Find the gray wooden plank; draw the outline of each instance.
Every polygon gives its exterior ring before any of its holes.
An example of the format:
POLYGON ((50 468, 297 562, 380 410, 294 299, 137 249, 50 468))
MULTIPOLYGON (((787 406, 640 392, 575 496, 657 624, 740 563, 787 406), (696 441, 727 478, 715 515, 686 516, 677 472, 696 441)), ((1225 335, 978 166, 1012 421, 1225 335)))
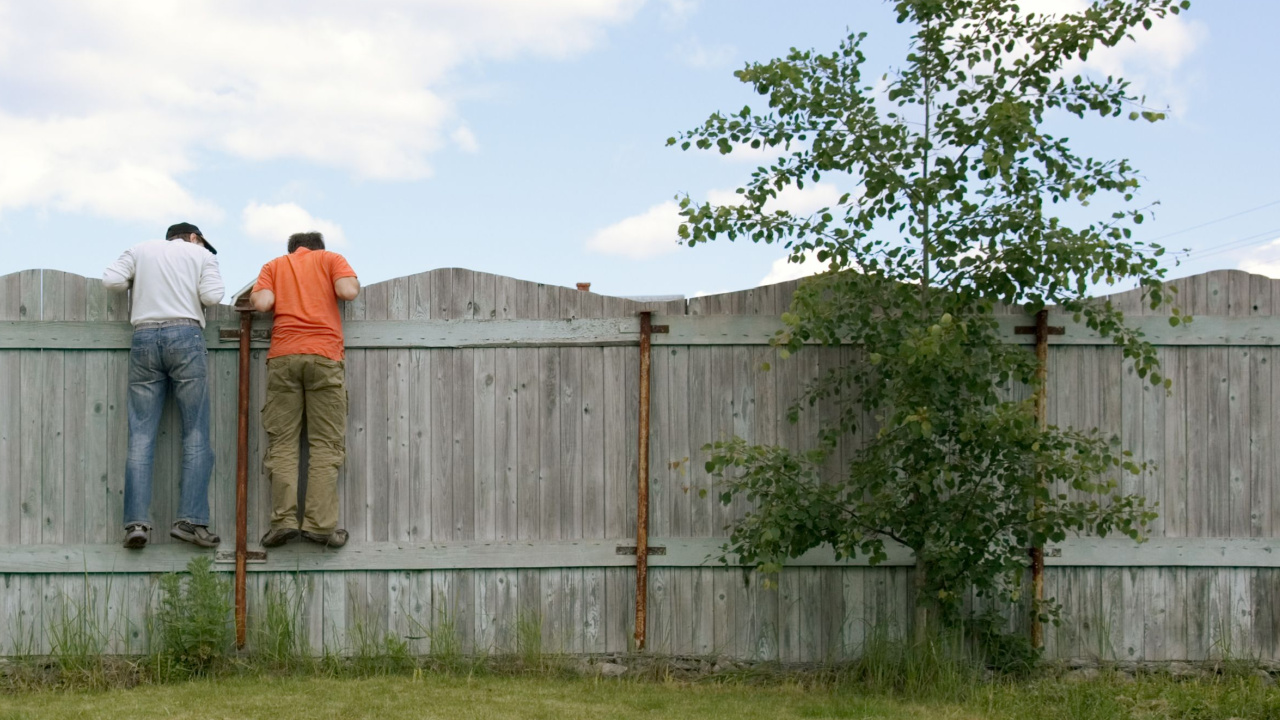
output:
MULTIPOLYGON (((690 347, 673 347, 657 351, 666 354, 668 362, 667 395, 665 399, 668 411, 667 424, 666 461, 669 498, 669 535, 685 537, 693 535, 692 518, 692 506, 697 495, 692 485, 691 461, 694 454, 691 444, 690 407, 690 347)), ((678 604, 676 613, 688 612, 693 609, 678 604)))
MULTIPOLYGON (((348 396, 347 452, 341 479, 346 497, 340 512, 349 535, 355 542, 368 541, 371 534, 369 493, 374 481, 368 476, 369 459, 374 443, 369 431, 372 414, 377 411, 371 405, 368 389, 368 351, 347 349, 344 353, 348 396)), ((343 574, 340 600, 333 600, 337 610, 329 615, 336 620, 340 611, 343 625, 333 627, 333 636, 346 639, 346 647, 352 647, 368 629, 369 622, 366 598, 370 575, 360 570, 343 574)), ((357 298, 342 305, 344 324, 365 319, 368 313, 368 291, 367 287, 357 298)))
MULTIPOLYGON (((66 478, 64 448, 66 379, 65 374, 65 352, 46 352, 42 357, 45 368, 40 432, 43 436, 40 479, 41 485, 41 543, 59 543, 64 541, 66 524, 66 478)), ((63 282, 67 274, 53 271, 45 271, 42 279, 41 320, 61 320, 65 312, 63 282)))
MULTIPOLYGON (((1249 386, 1246 390, 1249 410, 1247 421, 1247 441, 1241 441, 1247 450, 1249 509, 1249 536, 1272 536, 1275 519, 1271 512, 1274 491, 1271 483, 1276 469, 1271 463, 1274 446, 1280 438, 1276 438, 1274 427, 1275 406, 1272 373, 1274 349, 1255 347, 1249 349, 1249 386)), ((1273 301, 1271 280, 1253 275, 1249 280, 1248 311, 1253 316, 1270 315, 1273 301)))
POLYGON ((114 538, 119 519, 109 514, 110 429, 108 425, 109 383, 115 353, 86 353, 85 362, 86 381, 83 411, 84 432, 82 478, 84 485, 84 542, 109 542, 114 538))
POLYGON ((1187 575, 1186 596, 1186 657, 1199 659, 1208 658, 1213 646, 1210 629, 1212 614, 1217 608, 1211 606, 1212 588, 1216 570, 1209 568, 1189 568, 1185 571, 1187 575))
POLYGON ((539 426, 540 420, 540 379, 538 350, 516 350, 520 354, 515 360, 517 387, 516 457, 517 477, 517 537, 524 539, 542 537, 540 523, 541 513, 540 480, 539 476, 540 458, 539 426))
MULTIPOLYGON (((597 538, 606 537, 606 489, 611 481, 606 475, 606 455, 617 450, 606 445, 606 376, 604 347, 581 350, 581 439, 580 443, 582 488, 580 537, 597 538)), ((584 577, 584 581, 592 580, 584 577)))
POLYGON ((1252 591, 1253 570, 1232 568, 1219 571, 1228 586, 1228 610, 1230 617, 1230 645, 1232 656, 1238 658, 1258 658, 1260 644, 1255 634, 1252 591))
POLYGON ((323 633, 322 644, 318 647, 327 655, 345 654, 348 648, 347 636, 346 605, 346 574, 339 572, 329 572, 322 575, 320 584, 323 597, 323 633))
MULTIPOLYGON (((17 544, 21 542, 22 488, 22 391, 21 356, 18 351, 0 351, 0 544, 17 544)), ((21 277, 17 272, 0 276, 0 319, 15 320, 19 318, 21 299, 21 277)), ((5 578, 4 597, 6 627, 13 627, 11 613, 16 615, 17 587, 11 587, 5 578)), ((0 645, 0 651, 12 652, 12 645, 0 645)))
MULTIPOLYGON (((585 401, 582 378, 583 350, 576 348, 562 348, 557 351, 559 375, 557 381, 560 412, 559 487, 560 528, 564 538, 582 538, 584 529, 584 456, 583 430, 585 401)), ((562 298, 562 302, 568 303, 569 298, 562 298)))
MULTIPOLYGON (((1208 498, 1208 533, 1217 536, 1229 536, 1231 531, 1230 417, 1230 371, 1228 349, 1221 347, 1205 348, 1208 377, 1208 397, 1206 435, 1206 475, 1208 498)), ((1205 291, 1203 298, 1206 308, 1204 318, 1226 316, 1230 313, 1229 292, 1230 273, 1226 271, 1212 271, 1205 275, 1205 291)))
POLYGON ((640 353, 636 351, 623 353, 624 370, 622 374, 625 387, 624 402, 626 440, 623 444, 626 456, 626 469, 624 474, 625 490, 624 494, 625 510, 623 516, 625 524, 625 535, 634 537, 637 533, 637 521, 639 484, 642 480, 639 476, 639 376, 640 353))
POLYGON ((673 407, 669 397, 671 393, 670 377, 671 349, 651 348, 650 372, 649 449, 649 512, 649 533, 655 535, 670 535, 672 530, 671 522, 674 486, 670 440, 671 418, 673 407))
POLYGON ((1140 570, 1143 578, 1142 583, 1145 590, 1140 601, 1137 605, 1143 629, 1143 646, 1141 656, 1146 661, 1162 661, 1170 659, 1167 654, 1168 618, 1170 603, 1169 594, 1176 589, 1171 581, 1173 573, 1167 568, 1145 568, 1140 570))
MULTIPOLYGON (((88 483, 87 448, 87 355, 84 351, 64 352, 64 398, 62 435, 63 443, 64 492, 63 519, 64 527, 62 540, 68 542, 85 542, 88 483)), ((63 320, 87 321, 88 286, 86 278, 75 275, 66 275, 63 279, 63 320)))
POLYGON ((687 474, 685 483, 688 488, 685 501, 689 504, 689 532, 690 536, 709 537, 716 534, 717 528, 715 522, 717 500, 711 477, 706 471, 705 466, 708 456, 702 447, 715 440, 713 426, 717 420, 715 414, 719 409, 716 403, 713 363, 714 348, 689 348, 688 353, 688 391, 687 396, 689 417, 687 474))
POLYGON ((627 535, 628 517, 628 447, 636 442, 627 425, 628 407, 633 402, 627 391, 625 349, 604 347, 601 351, 603 366, 603 392, 601 412, 603 459, 603 486, 602 491, 603 537, 621 537, 627 535))
POLYGON ((519 391, 519 349, 500 349, 496 351, 495 366, 494 460, 495 474, 495 539, 510 540, 518 537, 520 512, 519 501, 520 482, 518 449, 519 445, 520 396, 519 391))
MULTIPOLYGON (((541 538, 540 481, 540 388, 541 382, 540 351, 535 349, 515 350, 514 366, 516 370, 517 414, 516 462, 517 474, 517 538, 541 538)), ((524 284, 509 289, 508 304, 515 318, 536 318, 538 311, 537 289, 524 284)), ((522 607, 539 596, 522 576, 517 587, 529 589, 519 594, 519 601, 522 607)), ((529 604, 528 609, 540 608, 539 604, 529 604)))
POLYGON ((461 462, 469 459, 454 457, 454 403, 457 398, 455 393, 454 350, 432 350, 431 355, 432 370, 431 437, 432 470, 431 493, 431 523, 433 540, 453 539, 455 522, 453 505, 455 486, 455 459, 461 462))
MULTIPOLYGON (((211 354, 209 358, 214 387, 219 390, 212 395, 212 422, 215 426, 214 433, 215 464, 211 482, 212 506, 212 519, 216 530, 228 535, 233 534, 236 521, 236 491, 238 428, 238 358, 230 354, 211 354)), ((114 404, 119 401, 113 394, 108 401, 108 425, 127 422, 127 418, 123 408, 115 412, 114 404)), ((109 475, 108 482, 113 500, 118 482, 109 475)), ((112 529, 120 519, 112 502, 112 529)), ((127 365, 127 358, 120 356, 117 365, 127 365)), ((250 406, 251 424, 254 410, 250 406)), ((113 451, 118 447, 118 443, 112 443, 113 451)), ((117 463, 114 459, 111 464, 114 469, 117 463)))
POLYGON ((451 352, 453 361, 452 401, 453 419, 452 423, 453 504, 452 509, 453 539, 472 539, 476 537, 475 470, 476 441, 475 430, 476 399, 472 389, 475 384, 475 350, 465 349, 451 352))
MULTIPOLYGON (((496 496, 499 472, 496 434, 497 422, 496 418, 498 390, 496 381, 498 349, 476 350, 471 358, 473 364, 471 397, 474 404, 471 433, 473 445, 472 456, 474 524, 473 536, 477 539, 493 540, 498 538, 498 501, 496 496)), ((492 576, 477 576, 480 583, 492 582, 492 576)))
POLYGON ((1189 657, 1188 612, 1189 586, 1186 568, 1170 568, 1165 571, 1165 583, 1168 604, 1165 639, 1166 654, 1168 658, 1189 657))
POLYGON ((1170 537, 1183 537, 1189 534, 1189 510, 1188 495, 1190 491, 1188 470, 1189 444, 1187 439, 1188 413, 1191 406, 1188 394, 1191 381, 1188 372, 1187 354, 1190 350, 1183 348, 1171 348, 1160 351, 1163 371, 1173 382, 1165 401, 1164 426, 1164 455, 1160 470, 1164 482, 1163 493, 1165 504, 1160 512, 1163 519, 1163 535, 1170 537))
MULTIPOLYGON (((391 392, 391 350, 373 349, 366 351, 365 384, 367 423, 367 478, 365 502, 367 519, 366 538, 371 542, 384 542, 390 540, 391 524, 390 486, 393 479, 391 475, 392 421, 387 400, 391 392)), ((391 583, 394 572, 377 572, 370 568, 364 578, 363 594, 359 596, 365 606, 356 608, 375 638, 379 638, 392 631, 391 583)), ((393 280, 369 286, 363 290, 366 318, 372 320, 386 320, 390 318, 397 285, 393 280)))
POLYGON ((1136 661, 1145 659, 1145 641, 1146 624, 1144 620, 1145 601, 1147 597, 1146 581, 1147 577, 1143 568, 1120 568, 1122 590, 1121 637, 1122 641, 1118 658, 1122 660, 1136 661))
POLYGON ((581 613, 582 633, 582 652, 590 654, 599 654, 608 652, 608 642, 606 625, 609 608, 607 601, 608 586, 606 579, 607 570, 602 568, 586 568, 581 570, 582 576, 582 609, 581 613))
POLYGON ((563 618, 564 647, 566 652, 573 654, 581 654, 585 645, 586 622, 585 624, 585 600, 583 591, 584 583, 582 568, 567 568, 559 571, 562 586, 559 591, 561 605, 560 614, 563 618))
POLYGON ((553 539, 562 538, 562 487, 563 479, 561 473, 561 408, 559 370, 560 357, 558 349, 545 348, 537 350, 539 371, 537 388, 538 400, 538 487, 540 512, 539 517, 539 537, 553 539))
MULTIPOLYGON (((1270 452, 1264 464, 1272 473, 1271 477, 1280 472, 1280 433, 1280 421, 1271 416, 1270 441, 1265 444, 1270 452)), ((1280 535, 1280 491, 1271 485, 1274 481, 1268 479, 1269 491, 1269 512, 1268 516, 1271 520, 1269 536, 1280 535)), ((1276 370, 1280 362, 1280 353, 1273 348, 1265 356, 1271 375, 1271 387, 1273 393, 1280 387, 1280 370, 1276 370)), ((1272 303, 1271 316, 1280 316, 1280 279, 1270 280, 1272 303)), ((1276 406, 1276 400, 1273 394, 1269 399, 1273 411, 1276 406)), ((1280 623, 1276 626, 1280 631, 1280 623)))
POLYGON ((635 572, 630 566, 605 569, 605 616, 604 614, 606 652, 614 653, 627 652, 634 649, 633 630, 634 626, 635 572))
POLYGON ((1251 356, 1256 348, 1227 348, 1228 397, 1227 404, 1227 439, 1229 503, 1227 507, 1227 533, 1233 536, 1246 537, 1254 534, 1252 529, 1259 521, 1254 515, 1255 504, 1250 496, 1252 471, 1250 467, 1251 373, 1251 356))
POLYGON ((437 428, 433 422, 433 389, 435 384, 432 363, 434 352, 416 348, 410 354, 409 391, 409 429, 412 439, 409 446, 409 459, 412 481, 410 490, 412 506, 412 518, 411 537, 415 540, 431 539, 433 527, 433 499, 434 477, 433 466, 435 439, 437 428))
MULTIPOLYGON (((388 538, 410 541, 414 536, 415 484, 412 445, 413 385, 413 351, 405 349, 387 350, 386 361, 387 370, 385 403, 387 420, 385 449, 388 459, 388 472, 386 493, 388 508, 388 538)), ((390 282, 387 312, 391 319, 409 319, 413 289, 407 278, 398 278, 390 282)))
POLYGON ((1205 357, 1207 401, 1205 418, 1198 430, 1204 434, 1206 444, 1205 469, 1204 473, 1207 517, 1206 532, 1212 536, 1223 537, 1231 535, 1231 499, 1232 485, 1230 457, 1230 377, 1229 354, 1227 348, 1206 348, 1201 350, 1205 357))
POLYGON ((1252 584, 1251 593, 1257 656, 1261 659, 1274 659, 1277 654, 1277 632, 1280 627, 1278 615, 1280 615, 1280 603, 1276 603, 1277 593, 1277 579, 1280 575, 1273 569, 1258 569, 1253 572, 1251 580, 1252 584))
POLYGON ((674 633, 675 620, 672 609, 672 570, 651 565, 648 572, 648 587, 646 641, 645 650, 662 656, 677 653, 674 633))

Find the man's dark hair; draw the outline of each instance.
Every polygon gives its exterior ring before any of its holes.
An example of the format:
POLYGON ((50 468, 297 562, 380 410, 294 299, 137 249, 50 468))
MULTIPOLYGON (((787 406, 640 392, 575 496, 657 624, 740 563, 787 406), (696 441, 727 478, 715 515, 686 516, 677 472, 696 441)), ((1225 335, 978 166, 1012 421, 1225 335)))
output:
POLYGON ((325 246, 322 234, 319 232, 305 232, 291 235, 288 241, 288 253, 292 253, 302 246, 311 250, 324 250, 325 246))

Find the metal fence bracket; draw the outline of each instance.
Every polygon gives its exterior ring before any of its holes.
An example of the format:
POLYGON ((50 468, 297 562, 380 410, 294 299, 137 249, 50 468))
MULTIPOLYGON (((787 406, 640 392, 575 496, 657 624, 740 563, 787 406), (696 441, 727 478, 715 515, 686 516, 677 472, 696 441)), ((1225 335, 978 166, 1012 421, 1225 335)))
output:
MULTIPOLYGON (((263 564, 267 562, 267 552, 264 550, 249 550, 246 554, 246 563, 263 564)), ((222 564, 222 563, 231 564, 235 562, 235 550, 218 550, 215 554, 215 563, 222 564)))

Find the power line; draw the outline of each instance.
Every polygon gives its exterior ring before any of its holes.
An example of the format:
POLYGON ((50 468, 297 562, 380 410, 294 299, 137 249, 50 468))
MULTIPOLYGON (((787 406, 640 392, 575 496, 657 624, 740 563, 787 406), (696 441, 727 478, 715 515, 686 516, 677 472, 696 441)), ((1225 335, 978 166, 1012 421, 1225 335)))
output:
POLYGON ((1235 250, 1241 249, 1273 240, 1280 236, 1280 227, 1243 237, 1199 250, 1195 250, 1184 253, 1183 257, 1196 259, 1208 257, 1235 250))
POLYGON ((1260 210, 1280 204, 1280 199, 1278 199, 1264 204, 1199 224, 1149 239, 1148 242, 1153 242, 1202 228, 1260 210))

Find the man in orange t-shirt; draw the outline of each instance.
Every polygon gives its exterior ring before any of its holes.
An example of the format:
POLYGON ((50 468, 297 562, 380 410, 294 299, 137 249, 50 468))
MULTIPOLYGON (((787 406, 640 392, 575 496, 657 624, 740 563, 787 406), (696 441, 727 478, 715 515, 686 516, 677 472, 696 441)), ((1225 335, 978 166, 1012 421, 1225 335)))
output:
POLYGON ((341 255, 326 250, 320 232, 292 234, 288 243, 288 254, 268 262, 262 269, 251 296, 252 306, 259 312, 275 311, 268 361, 266 400, 261 419, 269 440, 265 463, 270 476, 272 501, 271 527, 261 540, 264 547, 277 547, 297 537, 332 547, 341 547, 347 542, 347 531, 337 528, 338 512, 337 475, 345 456, 345 434, 347 410, 342 323, 337 300, 354 300, 360 291, 355 272, 341 255), (309 462, 304 515, 299 529, 298 502, 299 437, 305 417, 309 439, 309 462))

